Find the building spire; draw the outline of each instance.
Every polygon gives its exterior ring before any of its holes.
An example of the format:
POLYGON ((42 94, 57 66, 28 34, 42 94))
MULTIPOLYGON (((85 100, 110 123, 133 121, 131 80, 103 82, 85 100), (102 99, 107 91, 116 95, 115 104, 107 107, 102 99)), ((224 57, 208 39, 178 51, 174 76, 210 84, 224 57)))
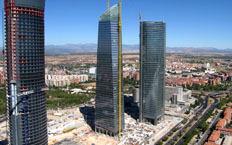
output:
POLYGON ((107 0, 107 10, 109 10, 109 0, 107 0))
POLYGON ((139 20, 141 23, 141 13, 139 13, 139 20))

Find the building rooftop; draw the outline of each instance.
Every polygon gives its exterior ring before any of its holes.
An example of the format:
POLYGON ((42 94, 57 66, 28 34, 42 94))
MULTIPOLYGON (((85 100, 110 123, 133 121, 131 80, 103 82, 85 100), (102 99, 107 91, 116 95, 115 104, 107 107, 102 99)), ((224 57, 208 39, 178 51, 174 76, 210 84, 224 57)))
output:
POLYGON ((203 145, 220 145, 215 143, 209 142, 207 142, 203 145))
POLYGON ((231 145, 232 143, 232 136, 225 136, 225 141, 224 139, 223 145, 231 145))
POLYGON ((224 113, 225 114, 231 114, 231 108, 229 107, 227 107, 224 113))
POLYGON ((226 124, 226 120, 225 119, 221 119, 221 121, 220 119, 216 125, 217 128, 224 128, 225 124, 226 124))
POLYGON ((118 20, 119 8, 119 4, 117 4, 115 5, 108 10, 100 16, 99 21, 107 21, 118 20))
POLYGON ((227 132, 231 132, 232 134, 232 129, 224 128, 219 128, 218 130, 227 132))
POLYGON ((215 142, 219 139, 220 135, 220 131, 216 130, 215 129, 209 138, 208 141, 213 142, 215 142))

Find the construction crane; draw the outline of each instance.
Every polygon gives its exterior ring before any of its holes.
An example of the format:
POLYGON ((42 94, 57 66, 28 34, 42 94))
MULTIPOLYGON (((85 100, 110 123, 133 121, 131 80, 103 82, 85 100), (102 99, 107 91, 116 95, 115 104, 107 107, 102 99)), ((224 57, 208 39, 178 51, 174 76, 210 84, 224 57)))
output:
POLYGON ((107 0, 107 12, 109 9, 109 0, 107 0))
POLYGON ((121 16, 121 0, 120 0, 119 5, 119 16, 118 25, 119 27, 118 32, 119 30, 118 36, 119 34, 118 49, 119 49, 118 52, 118 58, 119 74, 118 80, 119 90, 118 88, 119 92, 118 94, 119 94, 118 98, 119 96, 119 132, 118 137, 121 138, 121 123, 122 125, 121 118, 122 114, 121 109, 122 108, 121 105, 122 100, 121 96, 122 98, 122 92, 121 94, 122 88, 122 31, 121 16))

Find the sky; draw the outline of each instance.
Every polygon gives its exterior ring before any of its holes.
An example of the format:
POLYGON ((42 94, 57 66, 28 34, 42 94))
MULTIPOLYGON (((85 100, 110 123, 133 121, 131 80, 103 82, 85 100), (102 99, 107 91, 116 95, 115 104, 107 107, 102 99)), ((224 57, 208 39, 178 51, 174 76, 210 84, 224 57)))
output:
MULTIPOLYGON (((172 47, 215 47, 221 49, 232 48, 232 0, 122 0, 122 36, 124 44, 139 44, 139 11, 142 15, 142 20, 147 21, 165 21, 167 24, 167 46, 172 47)), ((46 0, 45 21, 45 41, 46 45, 60 45, 67 44, 90 43, 97 43, 98 31, 98 17, 107 9, 107 0, 46 0)), ((1 20, 0 27, 0 43, 2 47, 2 11, 0 16, 1 20)), ((110 0, 110 7, 115 4, 120 0, 110 0)), ((3 6, 1 1, 0 7, 1 11, 3 6)))

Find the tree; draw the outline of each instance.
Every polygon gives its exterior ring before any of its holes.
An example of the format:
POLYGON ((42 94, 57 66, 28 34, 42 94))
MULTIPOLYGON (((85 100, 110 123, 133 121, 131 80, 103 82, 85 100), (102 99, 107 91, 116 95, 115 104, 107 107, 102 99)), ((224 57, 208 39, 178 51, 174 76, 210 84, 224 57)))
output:
POLYGON ((168 139, 168 137, 166 135, 163 139, 163 141, 167 141, 168 139))
POLYGON ((6 113, 6 94, 5 87, 4 89, 0 89, 0 114, 2 114, 6 113))
POLYGON ((159 145, 163 145, 163 142, 160 141, 156 144, 159 145))
POLYGON ((184 124, 186 124, 188 120, 188 119, 185 118, 182 122, 184 124))

